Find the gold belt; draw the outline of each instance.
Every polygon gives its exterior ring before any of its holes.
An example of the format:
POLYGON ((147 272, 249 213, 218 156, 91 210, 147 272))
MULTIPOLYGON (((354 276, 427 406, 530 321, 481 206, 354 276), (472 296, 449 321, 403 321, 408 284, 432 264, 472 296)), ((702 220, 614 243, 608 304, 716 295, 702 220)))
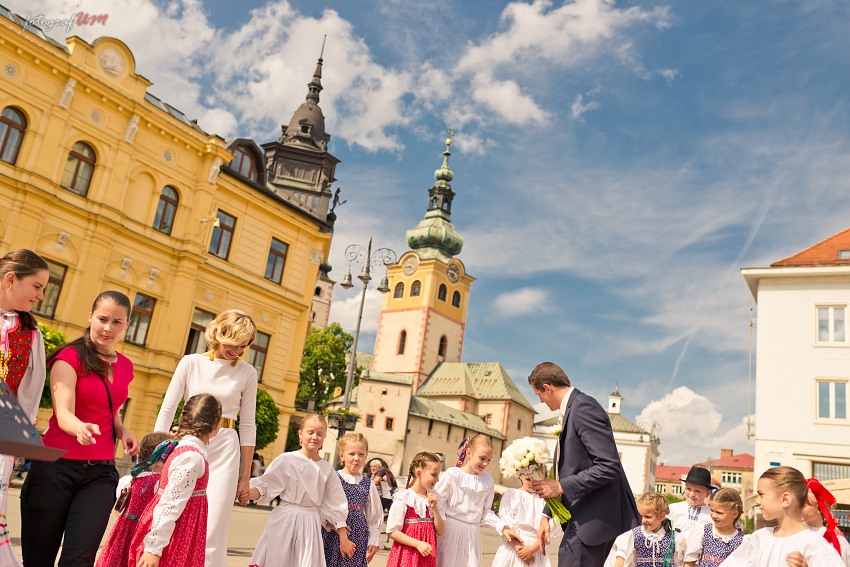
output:
POLYGON ((231 428, 231 429, 235 428, 236 422, 236 420, 231 418, 222 418, 222 427, 225 428, 231 428))

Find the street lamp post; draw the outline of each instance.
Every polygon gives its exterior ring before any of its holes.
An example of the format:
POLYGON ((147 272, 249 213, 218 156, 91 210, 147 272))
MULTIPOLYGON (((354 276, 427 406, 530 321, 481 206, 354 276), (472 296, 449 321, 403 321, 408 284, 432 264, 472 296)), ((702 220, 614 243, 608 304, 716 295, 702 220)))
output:
MULTIPOLYGON (((352 348, 348 364, 344 400, 344 409, 349 411, 351 403, 350 397, 356 366, 356 354, 367 288, 371 280, 371 269, 394 264, 398 261, 397 254, 390 248, 380 248, 372 252, 372 239, 370 238, 367 249, 358 244, 352 244, 345 249, 345 256, 349 263, 349 268, 340 286, 345 289, 349 289, 353 287, 351 272, 351 263, 362 263, 363 266, 358 278, 363 284, 359 309, 352 348)), ((388 279, 385 273, 377 289, 381 294, 389 291, 388 279)), ((340 429, 340 436, 344 433, 345 429, 344 427, 340 429)))

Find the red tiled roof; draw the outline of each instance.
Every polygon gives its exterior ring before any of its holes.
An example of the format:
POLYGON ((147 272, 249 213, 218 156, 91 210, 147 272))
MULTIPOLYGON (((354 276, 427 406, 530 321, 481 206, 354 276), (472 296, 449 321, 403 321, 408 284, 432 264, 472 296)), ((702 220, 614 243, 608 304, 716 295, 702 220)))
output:
POLYGON ((774 267, 787 266, 843 265, 850 265, 850 257, 845 259, 839 259, 839 251, 847 250, 850 251, 850 229, 846 229, 794 255, 770 264, 774 267))
POLYGON ((657 465, 656 470, 656 481, 665 481, 669 482, 676 481, 681 481, 683 477, 687 474, 691 467, 683 466, 679 466, 657 465))
POLYGON ((749 454, 737 454, 710 461, 706 464, 712 468, 737 468, 750 470, 754 469, 754 456, 749 454))

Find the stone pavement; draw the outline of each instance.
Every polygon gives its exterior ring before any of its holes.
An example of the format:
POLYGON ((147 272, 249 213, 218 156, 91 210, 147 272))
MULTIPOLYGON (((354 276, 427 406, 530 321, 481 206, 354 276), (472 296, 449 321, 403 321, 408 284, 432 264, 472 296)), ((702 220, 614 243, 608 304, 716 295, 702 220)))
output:
MULTIPOLYGON (((271 508, 263 506, 254 506, 246 507, 234 506, 228 538, 228 560, 227 567, 247 567, 255 545, 264 526, 271 508)), ((13 547, 20 557, 20 487, 10 487, 8 497, 8 523, 12 538, 13 547)), ((483 567, 489 567, 492 563, 493 557, 499 545, 499 538, 492 530, 487 529, 483 531, 483 567)), ((385 567, 388 555, 388 549, 379 550, 369 567, 385 567)), ((556 564, 557 548, 553 543, 552 548, 556 564)), ((107 534, 116 516, 113 513, 107 534)), ((382 535, 386 544, 386 537, 382 535)))

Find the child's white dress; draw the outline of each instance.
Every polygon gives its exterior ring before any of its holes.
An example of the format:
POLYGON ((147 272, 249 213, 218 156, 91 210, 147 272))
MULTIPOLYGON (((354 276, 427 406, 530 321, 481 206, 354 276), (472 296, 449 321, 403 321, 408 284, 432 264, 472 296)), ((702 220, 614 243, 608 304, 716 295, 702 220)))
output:
POLYGON ((346 526, 348 514, 348 502, 339 479, 329 463, 325 460, 313 461, 299 451, 282 454, 275 458, 263 474, 250 480, 251 488, 257 488, 260 493, 259 503, 266 504, 279 495, 282 503, 271 512, 251 559, 250 566, 267 567, 309 567, 325 565, 321 527, 322 522, 326 521, 336 529, 346 526))
POLYGON ((688 540, 692 530, 696 529, 699 534, 705 524, 713 523, 710 514, 710 509, 707 503, 700 506, 692 507, 685 501, 670 504, 668 517, 672 524, 672 528, 680 530, 686 541, 688 540))
MULTIPOLYGON (((847 567, 850 567, 850 544, 843 534, 839 534, 838 538, 841 550, 840 555, 847 567)), ((822 537, 826 531, 825 527, 822 526, 818 528, 810 527, 808 528, 822 537)), ((827 542, 830 546, 829 542, 827 542)))
MULTIPOLYGON (((525 543, 533 543, 537 538, 538 528, 540 524, 545 504, 545 500, 533 494, 517 489, 510 489, 505 492, 500 503, 498 516, 505 524, 516 532, 525 543)), ((526 563, 521 560, 513 547, 503 540, 494 557, 492 567, 551 567, 549 555, 544 555, 539 551, 535 554, 534 559, 531 563, 526 563)), ((560 527, 554 527, 554 522, 550 522, 550 533, 553 540, 561 533, 560 527)))
MULTIPOLYGON (((618 557, 624 558, 624 567, 636 567, 638 555, 649 555, 649 561, 645 558, 641 560, 640 565, 661 567, 667 547, 662 544, 667 532, 663 527, 656 532, 648 532, 642 525, 637 528, 626 532, 617 537, 603 567, 614 567, 618 557), (640 552, 636 549, 635 540, 635 530, 639 530, 639 534, 643 539, 642 545, 645 547, 640 552)), ((686 541, 681 533, 674 530, 671 536, 675 545, 671 566, 676 567, 683 567, 686 541)))
POLYGON ((481 567, 482 561, 481 525, 493 528, 500 536, 505 523, 491 510, 494 497, 494 481, 489 473, 483 472, 477 475, 467 473, 456 467, 451 467, 442 474, 434 490, 438 498, 439 509, 444 518, 446 526, 444 534, 438 538, 437 553, 437 567, 481 567))
POLYGON ((793 535, 785 537, 773 537, 774 527, 769 527, 761 529, 746 537, 739 548, 729 556, 723 564, 723 567, 787 567, 786 559, 789 554, 796 551, 801 553, 810 567, 845 567, 844 562, 836 551, 822 536, 807 528, 793 535))

